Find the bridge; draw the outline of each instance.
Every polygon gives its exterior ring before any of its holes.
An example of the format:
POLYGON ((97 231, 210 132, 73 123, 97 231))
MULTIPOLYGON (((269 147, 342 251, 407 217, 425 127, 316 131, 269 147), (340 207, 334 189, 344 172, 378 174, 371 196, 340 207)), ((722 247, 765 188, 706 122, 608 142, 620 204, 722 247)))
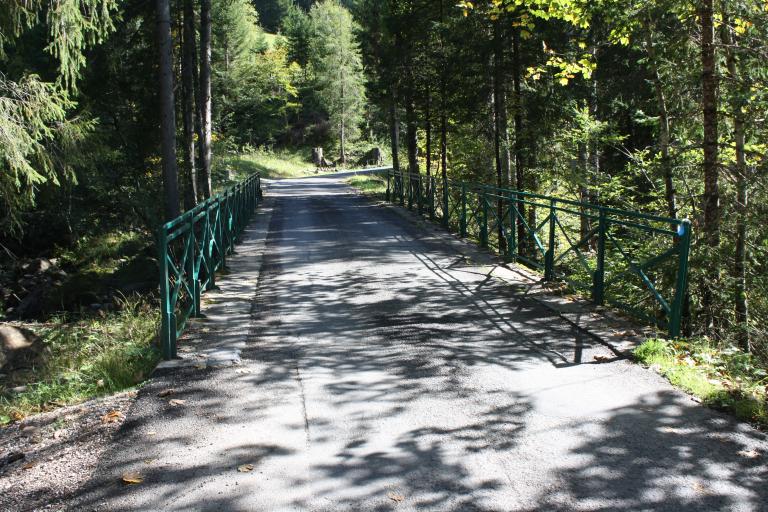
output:
MULTIPOLYGON (((438 186, 404 187, 402 176, 389 175, 389 199, 407 208, 365 198, 347 185, 342 174, 266 183, 263 199, 258 199, 262 183, 250 182, 243 199, 214 201, 167 229, 165 258, 167 312, 164 328, 167 352, 179 356, 162 364, 138 398, 111 451, 104 458, 78 505, 78 510, 238 510, 247 511, 330 510, 370 511, 633 510, 763 510, 768 500, 765 460, 743 454, 768 451, 764 437, 726 416, 700 406, 656 374, 629 361, 623 354, 633 342, 628 322, 586 304, 553 295, 535 273, 499 259, 428 220, 442 194, 438 186), (125 485, 119 481, 127 471, 142 474, 141 485, 125 485), (230 230, 240 236, 237 247, 226 237, 230 230), (214 274, 226 258, 227 273, 214 274), (183 268, 198 274, 188 283, 183 268), (261 203, 252 217, 247 210, 261 203), (407 209, 409 189, 413 212, 407 209)), ((487 221, 496 202, 481 195, 474 208, 487 221)), ((541 263, 557 267, 544 242, 541 263)), ((491 246, 498 226, 485 227, 486 243, 491 246)))

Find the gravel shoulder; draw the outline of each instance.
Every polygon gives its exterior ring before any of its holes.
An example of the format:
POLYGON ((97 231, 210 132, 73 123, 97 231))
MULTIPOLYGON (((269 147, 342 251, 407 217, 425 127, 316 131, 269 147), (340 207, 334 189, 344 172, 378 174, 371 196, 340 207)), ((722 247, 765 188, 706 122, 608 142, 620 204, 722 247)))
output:
POLYGON ((74 492, 91 478, 103 453, 110 445, 114 435, 120 427, 137 396, 137 392, 131 391, 89 401, 27 418, 23 421, 0 429, 0 511, 8 511, 63 510, 74 492))

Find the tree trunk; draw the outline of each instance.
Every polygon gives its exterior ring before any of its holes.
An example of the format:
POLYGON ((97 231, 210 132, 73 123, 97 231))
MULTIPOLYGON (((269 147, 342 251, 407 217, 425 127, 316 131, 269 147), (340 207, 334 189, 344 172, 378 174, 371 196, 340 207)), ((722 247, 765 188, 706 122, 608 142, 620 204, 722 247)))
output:
POLYGON ((157 32, 159 56, 159 79, 161 146, 165 216, 166 220, 172 220, 180 215, 178 184, 178 173, 176 159, 176 150, 175 105, 173 83, 173 64, 170 9, 169 0, 156 0, 157 20, 157 32))
MULTIPOLYGON (((447 65, 445 53, 445 46, 441 37, 441 50, 442 64, 440 74, 440 162, 443 185, 447 191, 447 127, 446 104, 447 89, 446 68, 447 65)), ((444 18, 443 0, 440 0, 440 6, 439 15, 441 28, 443 26, 444 18)))
POLYGON ((340 162, 343 166, 346 162, 345 147, 345 113, 344 109, 345 93, 344 80, 342 80, 341 85, 341 103, 342 107, 340 119, 340 162))
MULTIPOLYGON (((513 70, 514 116, 515 142, 514 148, 515 170, 515 184, 514 188, 519 191, 526 191, 525 183, 524 140, 524 132, 522 110, 521 77, 520 38, 519 28, 515 27, 513 33, 513 70)), ((525 215, 525 204, 519 201, 516 206, 519 213, 517 220, 517 243, 518 251, 524 255, 527 253, 526 230, 523 220, 525 215)))
POLYGON ((432 141, 431 106, 431 97, 429 87, 427 84, 426 98, 425 121, 426 143, 426 173, 428 177, 431 176, 432 154, 432 141))
POLYGON ((392 165, 395 172, 400 172, 399 161, 399 122, 397 112, 397 96, 396 87, 394 84, 391 86, 389 107, 391 152, 392 154, 392 165))
POLYGON ((650 22, 646 22, 646 47, 650 68, 653 79, 659 117, 659 149, 661 157, 661 165, 665 186, 665 196, 667 204, 667 212, 670 217, 677 218, 677 194, 674 184, 672 164, 670 156, 671 133, 669 116, 666 98, 659 70, 653 39, 652 27, 650 22))
MULTIPOLYGON (((720 243, 720 215, 719 192, 717 91, 716 60, 714 40, 713 9, 713 0, 700 0, 699 13, 701 28, 702 101, 703 123, 703 160, 704 192, 702 200, 704 243, 712 249, 711 254, 716 259, 720 243)), ((703 288, 702 303, 708 328, 714 327, 713 293, 716 283, 712 282, 718 272, 718 265, 716 261, 709 265, 708 279, 703 288)))
MULTIPOLYGON (((504 44, 502 30, 497 19, 493 24, 494 51, 493 60, 493 79, 494 149, 496 176, 496 184, 498 188, 505 188, 507 175, 503 161, 503 132, 507 127, 502 124, 506 117, 503 112, 506 108, 504 86, 504 67, 503 52, 504 44)), ((504 198, 498 197, 496 206, 497 212, 497 234, 500 254, 506 254, 507 245, 503 227, 504 211, 504 198)), ((511 225, 509 229, 515 229, 511 225)))
POLYGON ((413 103, 412 93, 409 89, 406 105, 406 116, 407 130, 406 134, 407 138, 408 162, 408 170, 410 174, 418 174, 419 172, 417 158, 417 128, 415 110, 413 103))
MULTIPOLYGON (((735 206, 736 222, 736 233, 733 274, 735 286, 734 295, 736 323, 738 328, 737 341, 740 347, 746 351, 750 351, 749 320, 748 312, 746 272, 747 260, 747 226, 748 182, 745 144, 745 133, 746 129, 742 111, 744 101, 742 91, 738 91, 731 105, 731 115, 733 123, 735 154, 736 159, 733 173, 736 180, 736 202, 735 206)), ((726 54, 726 62, 728 74, 733 87, 739 88, 738 62, 734 49, 734 38, 731 31, 728 13, 723 12, 722 38, 726 54)))
POLYGON ((202 191, 205 198, 210 198, 212 194, 211 171, 212 150, 211 146, 212 140, 212 108, 211 85, 211 0, 201 0, 200 63, 200 92, 201 130, 200 151, 202 191))
POLYGON ((195 129, 194 72, 194 56, 196 52, 194 18, 194 11, 193 0, 184 0, 183 16, 182 81, 183 111, 184 148, 185 182, 185 200, 187 209, 193 208, 198 202, 198 190, 196 170, 194 133, 195 129))

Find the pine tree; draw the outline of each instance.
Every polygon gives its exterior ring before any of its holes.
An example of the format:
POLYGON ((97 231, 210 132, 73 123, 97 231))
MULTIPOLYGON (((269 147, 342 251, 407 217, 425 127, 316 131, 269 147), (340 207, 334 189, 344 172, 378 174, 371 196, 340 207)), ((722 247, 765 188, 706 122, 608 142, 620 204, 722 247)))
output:
POLYGON ((314 73, 318 98, 329 116, 331 124, 338 130, 341 163, 345 163, 346 142, 357 137, 365 103, 364 78, 361 53, 355 34, 356 26, 350 13, 335 0, 326 0, 312 7, 310 13, 314 33, 310 60, 314 73))

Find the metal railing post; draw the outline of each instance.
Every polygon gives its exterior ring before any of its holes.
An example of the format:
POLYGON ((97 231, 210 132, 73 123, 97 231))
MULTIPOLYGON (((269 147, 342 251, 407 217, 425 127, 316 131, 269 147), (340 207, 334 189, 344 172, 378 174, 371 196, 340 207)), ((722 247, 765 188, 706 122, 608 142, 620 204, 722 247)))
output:
POLYGON ((176 325, 173 307, 170 302, 169 278, 168 273, 168 248, 167 231, 165 226, 162 226, 159 235, 160 281, 161 309, 161 325, 160 338, 161 350, 164 360, 173 359, 176 355, 176 325))
POLYGON ((449 184, 447 179, 443 179, 443 216, 442 220, 443 224, 446 228, 449 226, 450 217, 449 202, 449 184))
POLYGON ((187 249, 189 253, 187 257, 187 266, 186 270, 187 276, 190 281, 191 295, 192 293, 193 309, 192 316, 196 317, 200 317, 200 286, 196 266, 197 254, 197 243, 194 226, 195 222, 195 214, 190 215, 189 227, 189 231, 187 239, 187 249))
POLYGON ((678 228, 677 246, 678 250, 678 263, 675 293, 672 305, 669 326, 669 337, 676 338, 680 336, 682 320, 682 313, 687 284, 688 265, 691 237, 691 223, 688 219, 684 219, 681 223, 678 228))
POLYGON ((417 205, 418 213, 421 214, 423 213, 423 206, 422 177, 420 173, 417 176, 417 205))
POLYGON ((434 176, 428 177, 429 185, 428 192, 429 190, 429 216, 430 220, 435 220, 435 186, 436 182, 434 176))
POLYGON ((607 231, 607 217, 604 207, 599 207, 598 234, 597 256, 596 269, 593 275, 593 302, 599 305, 603 305, 605 301, 604 293, 605 281, 605 250, 607 231))
POLYGON ((487 197, 485 191, 481 191, 483 192, 478 192, 478 198, 481 203, 481 207, 482 217, 479 222, 480 234, 480 245, 485 248, 488 246, 488 204, 487 197))
POLYGON ((510 236, 507 237, 507 243, 508 259, 515 262, 517 253, 517 231, 516 227, 517 223, 517 216, 515 213, 516 194, 511 191, 508 197, 509 207, 509 216, 510 226, 509 230, 510 236))
POLYGON ((216 225, 211 225, 211 217, 213 202, 212 204, 209 199, 205 207, 206 211, 206 224, 207 236, 206 247, 204 248, 206 269, 208 280, 207 289, 213 289, 215 286, 215 263, 213 260, 213 248, 216 243, 216 225))
POLYGON ((461 188, 461 200, 460 223, 460 237, 467 237, 467 208, 466 199, 467 201, 466 192, 466 184, 462 181, 461 188))
POLYGON ((548 281, 554 279, 554 263, 555 241, 555 226, 556 220, 555 199, 550 199, 549 226, 548 249, 545 256, 545 274, 544 279, 548 281))

